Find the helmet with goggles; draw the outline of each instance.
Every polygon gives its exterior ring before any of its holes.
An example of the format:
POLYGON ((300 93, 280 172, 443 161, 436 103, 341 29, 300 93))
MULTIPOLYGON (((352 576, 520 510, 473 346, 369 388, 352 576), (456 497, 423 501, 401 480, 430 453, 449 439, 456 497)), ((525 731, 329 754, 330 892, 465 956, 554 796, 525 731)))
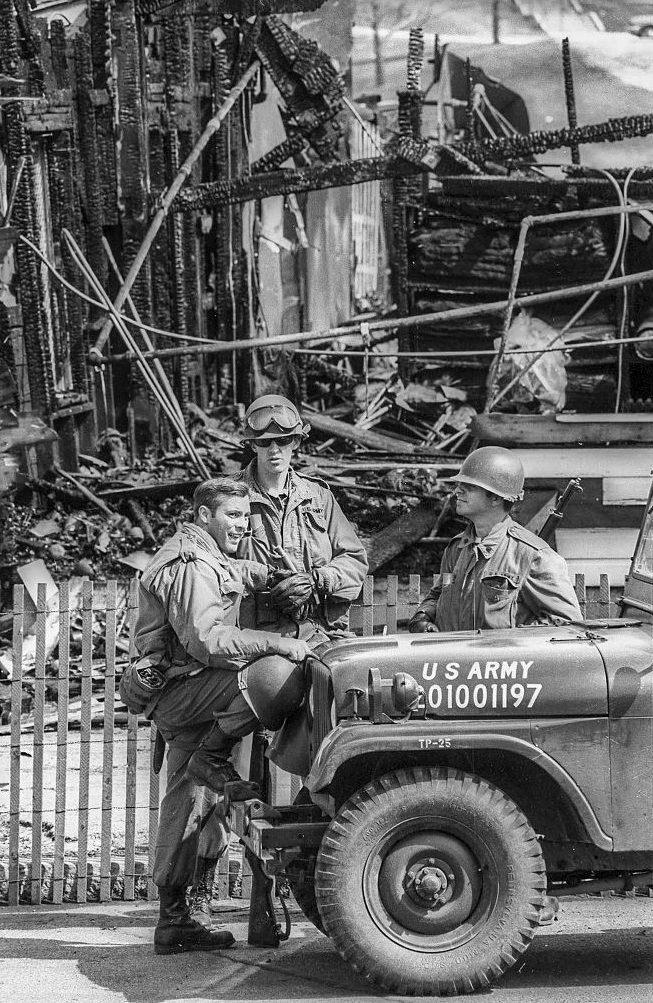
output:
POLYGON ((245 413, 243 437, 243 441, 277 438, 296 435, 306 439, 310 430, 310 425, 304 423, 295 405, 288 398, 278 395, 268 394, 260 397, 252 402, 245 413))

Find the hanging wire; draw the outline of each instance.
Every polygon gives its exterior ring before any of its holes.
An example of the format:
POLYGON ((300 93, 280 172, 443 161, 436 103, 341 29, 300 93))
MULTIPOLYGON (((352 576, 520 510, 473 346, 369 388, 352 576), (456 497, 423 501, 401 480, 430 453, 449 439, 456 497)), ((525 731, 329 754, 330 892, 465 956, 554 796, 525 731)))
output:
MULTIPOLYGON (((620 322, 620 344, 618 354, 618 371, 615 401, 615 413, 619 413, 623 384, 624 350, 624 337, 628 328, 629 312, 629 307, 627 291, 624 286, 622 294, 622 306, 620 322)), ((624 204, 628 205, 628 191, 631 180, 637 169, 632 167, 625 179, 623 191, 624 204)), ((620 266, 621 275, 625 275, 625 262, 627 239, 625 240, 620 266)), ((628 236, 631 230, 630 222, 628 218, 628 236)))
MULTIPOLYGON (((36 245, 31 242, 25 235, 19 234, 18 239, 27 245, 39 258, 46 266, 54 277, 67 289, 84 301, 106 313, 106 304, 90 296, 65 278, 47 258, 36 245)), ((213 344, 214 340, 187 335, 182 335, 168 330, 137 322, 133 318, 121 313, 120 317, 125 324, 152 333, 178 340, 207 344, 213 344)))

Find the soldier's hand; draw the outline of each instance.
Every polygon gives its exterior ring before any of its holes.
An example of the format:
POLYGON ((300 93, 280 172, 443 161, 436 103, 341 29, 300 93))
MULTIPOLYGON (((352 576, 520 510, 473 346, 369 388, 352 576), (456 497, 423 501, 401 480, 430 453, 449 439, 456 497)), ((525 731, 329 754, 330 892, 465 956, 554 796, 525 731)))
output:
POLYGON ((306 604, 314 595, 314 585, 312 576, 305 572, 296 572, 289 575, 271 587, 271 598, 275 606, 283 613, 292 614, 306 604))
POLYGON ((279 583, 296 573, 286 568, 279 568, 271 566, 268 566, 268 575, 265 584, 267 589, 271 589, 279 583))
POLYGON ((279 641, 279 648, 278 653, 291 661, 299 663, 311 655, 311 649, 305 641, 298 639, 287 637, 281 637, 279 641))
POLYGON ((438 632, 438 628, 429 617, 422 613, 423 614, 415 614, 409 622, 408 627, 409 632, 416 633, 427 632, 425 633, 438 632))

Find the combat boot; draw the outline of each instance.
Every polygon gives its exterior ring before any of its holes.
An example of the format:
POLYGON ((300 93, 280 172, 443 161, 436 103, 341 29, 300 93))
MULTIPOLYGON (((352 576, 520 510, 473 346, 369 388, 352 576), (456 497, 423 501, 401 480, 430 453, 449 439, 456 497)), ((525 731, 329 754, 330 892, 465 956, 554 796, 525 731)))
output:
POLYGON ((216 723, 187 763, 186 776, 198 786, 205 786, 218 795, 223 795, 226 783, 231 784, 230 797, 232 801, 242 801, 259 796, 259 786, 252 782, 243 780, 234 767, 229 758, 232 750, 240 738, 225 734, 216 723))
POLYGON ((206 951, 229 948, 236 940, 230 931, 218 931, 210 929, 191 918, 187 904, 185 889, 160 887, 159 891, 160 901, 160 917, 154 933, 155 954, 173 954, 191 951, 206 951))
POLYGON ((206 928, 211 928, 212 923, 210 902, 211 903, 216 866, 218 862, 216 858, 199 857, 197 863, 195 881, 189 896, 189 912, 192 919, 206 928))

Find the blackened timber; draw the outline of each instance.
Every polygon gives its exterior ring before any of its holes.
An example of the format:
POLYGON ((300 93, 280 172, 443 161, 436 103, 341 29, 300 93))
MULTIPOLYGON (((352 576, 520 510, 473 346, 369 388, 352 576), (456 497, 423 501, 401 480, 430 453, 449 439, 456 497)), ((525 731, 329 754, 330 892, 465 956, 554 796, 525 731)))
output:
MULTIPOLYGON (((515 135, 476 142, 465 142, 455 149, 472 161, 482 162, 488 159, 532 159, 535 154, 542 154, 555 149, 590 143, 614 142, 647 136, 653 133, 653 114, 644 114, 610 119, 606 121, 575 128, 565 128, 557 130, 539 130, 523 135, 515 135)), ((443 149, 441 145, 428 140, 417 141, 407 136, 400 136, 396 144, 396 153, 411 162, 420 164, 428 160, 438 161, 443 149)))
POLYGON ((302 170, 281 170, 258 175, 245 176, 233 181, 222 181, 203 184, 181 191, 173 203, 172 210, 179 212, 194 211, 221 204, 231 204, 261 199, 271 196, 344 186, 423 173, 426 167, 406 163, 404 159, 376 157, 316 166, 302 170))
POLYGON ((429 503, 422 502, 410 509, 396 520, 373 536, 369 541, 367 547, 367 553, 370 573, 373 573, 394 557, 429 534, 435 525, 439 506, 435 499, 429 503))
POLYGON ((313 428, 329 436, 355 443, 366 448, 394 454, 435 456, 439 458, 446 455, 431 446, 427 446, 418 442, 412 443, 385 435, 373 430, 362 428, 333 418, 321 412, 311 412, 309 420, 313 428))
MULTIPOLYGON (((214 6, 214 14, 220 14, 229 13, 236 14, 243 19, 261 15, 265 16, 273 14, 306 12, 317 10, 324 4, 325 0, 217 0, 214 6)), ((165 15, 181 10, 186 14, 191 8, 200 6, 199 0, 137 0, 136 7, 140 16, 161 13, 165 15)))

